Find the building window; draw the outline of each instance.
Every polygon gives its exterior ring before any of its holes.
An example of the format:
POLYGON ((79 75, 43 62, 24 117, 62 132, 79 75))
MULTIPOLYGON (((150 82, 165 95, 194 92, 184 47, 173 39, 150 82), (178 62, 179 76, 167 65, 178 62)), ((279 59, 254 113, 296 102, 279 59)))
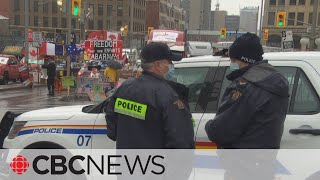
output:
POLYGON ((304 13, 298 13, 297 18, 297 26, 303 26, 304 18, 304 13))
POLYGON ((14 0, 14 11, 19 11, 20 9, 20 0, 14 0))
POLYGON ((117 8, 117 16, 123 16, 123 6, 122 5, 118 5, 117 8))
POLYGON ((112 29, 110 20, 107 20, 107 29, 110 30, 112 29))
POLYGON ((112 7, 112 5, 108 5, 107 8, 107 15, 108 17, 112 16, 113 5, 112 7))
POLYGON ((52 20, 52 27, 56 28, 57 26, 58 28, 58 21, 57 17, 53 17, 52 20))
POLYGON ((72 19, 72 27, 75 28, 76 28, 76 19, 72 19))
POLYGON ((270 3, 268 4, 272 5, 276 5, 276 0, 270 0, 270 3))
POLYGON ((14 22, 15 25, 20 25, 20 15, 15 15, 14 22))
POLYGON ((49 22, 48 17, 43 17, 43 25, 44 27, 48 27, 49 26, 49 22))
POLYGON ((295 24, 295 17, 296 13, 289 13, 288 16, 288 26, 294 26, 295 24))
POLYGON ((281 6, 285 5, 285 0, 278 0, 278 5, 283 5, 281 6))
POLYGON ((297 0, 290 0, 290 3, 288 4, 293 5, 295 6, 297 2, 297 0))
POLYGON ((308 23, 311 24, 312 24, 313 18, 313 13, 309 13, 308 23))
POLYGON ((95 7, 94 9, 94 4, 89 4, 89 7, 92 12, 92 16, 94 17, 95 7))
POLYGON ((305 0, 299 0, 299 5, 305 5, 305 0))
POLYGON ((272 27, 275 23, 275 12, 269 12, 268 15, 268 25, 272 25, 272 27))
POLYGON ((44 13, 48 13, 48 4, 46 2, 43 6, 43 11, 44 13))
POLYGON ((99 30, 103 30, 103 21, 102 20, 98 20, 98 28, 99 30))
POLYGON ((98 4, 98 14, 99 16, 103 16, 104 12, 104 8, 103 4, 98 4))
POLYGON ((94 22, 95 21, 91 20, 89 22, 89 29, 93 30, 94 28, 94 22))
POLYGON ((121 28, 122 24, 122 21, 117 21, 117 29, 121 28))
POLYGON ((56 1, 53 1, 52 4, 52 11, 53 13, 57 13, 58 11, 58 5, 56 1))
POLYGON ((39 1, 34 1, 34 5, 33 8, 34 12, 38 12, 39 7, 38 2, 39 1))
POLYGON ((313 5, 314 4, 314 0, 311 0, 310 3, 310 5, 313 5))
POLYGON ((67 19, 66 18, 62 18, 61 21, 61 28, 66 28, 67 26, 67 19))
POLYGON ((34 16, 34 25, 35 27, 39 26, 39 20, 38 16, 34 16))

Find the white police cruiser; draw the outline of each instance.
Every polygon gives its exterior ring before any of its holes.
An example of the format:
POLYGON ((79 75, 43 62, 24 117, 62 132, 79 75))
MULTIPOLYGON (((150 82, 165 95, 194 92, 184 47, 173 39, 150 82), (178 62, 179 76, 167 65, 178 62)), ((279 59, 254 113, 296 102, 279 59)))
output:
MULTIPOLYGON (((106 136, 107 130, 105 118, 104 107, 107 101, 97 105, 80 106, 60 107, 33 111, 22 114, 15 118, 14 122, 8 135, 4 141, 3 147, 11 149, 38 148, 58 148, 75 149, 82 148, 87 149, 114 148, 116 144, 106 136)), ((283 148, 306 148, 310 149, 315 148, 320 148, 320 111, 320 52, 281 52, 277 53, 267 53, 263 56, 273 65, 288 79, 290 87, 290 104, 284 130, 281 146, 283 148)), ((186 85, 189 89, 189 104, 195 120, 195 124, 196 144, 198 148, 213 148, 216 146, 209 141, 204 130, 205 125, 208 120, 214 118, 219 102, 224 91, 230 82, 225 77, 230 71, 228 67, 230 63, 229 58, 217 56, 203 56, 201 57, 187 58, 175 64, 176 70, 176 78, 178 82, 186 85)))

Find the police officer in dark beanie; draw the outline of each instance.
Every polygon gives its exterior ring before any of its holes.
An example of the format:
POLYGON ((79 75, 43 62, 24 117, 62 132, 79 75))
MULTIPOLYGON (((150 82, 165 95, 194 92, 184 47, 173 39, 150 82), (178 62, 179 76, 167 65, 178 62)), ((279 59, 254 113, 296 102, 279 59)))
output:
POLYGON ((289 98, 289 89, 287 79, 280 74, 272 65, 268 64, 268 60, 263 60, 263 49, 259 37, 254 34, 248 33, 236 39, 229 49, 229 55, 231 59, 230 69, 233 71, 226 78, 232 82, 226 90, 223 96, 216 115, 214 119, 207 122, 205 129, 209 139, 217 144, 218 148, 254 149, 276 149, 280 148, 280 143, 283 132, 285 118, 287 113, 289 98))
POLYGON ((194 132, 193 128, 192 117, 188 107, 180 97, 167 82, 174 70, 173 61, 179 61, 183 58, 180 55, 172 53, 167 45, 162 43, 151 43, 142 49, 141 55, 143 73, 140 77, 125 81, 117 90, 111 98, 106 108, 106 118, 108 130, 108 137, 116 142, 117 149, 190 149, 194 148, 194 132))

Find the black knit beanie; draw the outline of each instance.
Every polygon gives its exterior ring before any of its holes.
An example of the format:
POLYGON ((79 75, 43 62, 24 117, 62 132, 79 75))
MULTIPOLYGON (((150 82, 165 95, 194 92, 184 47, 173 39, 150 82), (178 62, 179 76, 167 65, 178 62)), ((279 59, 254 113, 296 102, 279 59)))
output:
POLYGON ((263 59, 262 55, 264 54, 263 48, 260 42, 260 40, 258 36, 249 32, 236 39, 229 49, 229 56, 230 58, 234 58, 242 61, 248 63, 252 64, 263 59))

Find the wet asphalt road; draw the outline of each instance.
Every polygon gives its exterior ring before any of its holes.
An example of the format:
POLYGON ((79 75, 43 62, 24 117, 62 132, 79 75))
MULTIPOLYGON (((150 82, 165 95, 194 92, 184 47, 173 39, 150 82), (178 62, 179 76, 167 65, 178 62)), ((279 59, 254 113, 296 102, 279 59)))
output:
POLYGON ((0 92, 0 120, 2 120, 2 118, 7 111, 20 112, 24 112, 41 109, 54 107, 74 105, 92 104, 92 102, 86 101, 73 101, 65 102, 61 101, 62 97, 67 95, 66 91, 61 93, 63 94, 59 95, 56 93, 55 97, 51 97, 47 95, 48 93, 46 87, 36 87, 38 88, 31 89, 27 89, 15 90, 0 92))

